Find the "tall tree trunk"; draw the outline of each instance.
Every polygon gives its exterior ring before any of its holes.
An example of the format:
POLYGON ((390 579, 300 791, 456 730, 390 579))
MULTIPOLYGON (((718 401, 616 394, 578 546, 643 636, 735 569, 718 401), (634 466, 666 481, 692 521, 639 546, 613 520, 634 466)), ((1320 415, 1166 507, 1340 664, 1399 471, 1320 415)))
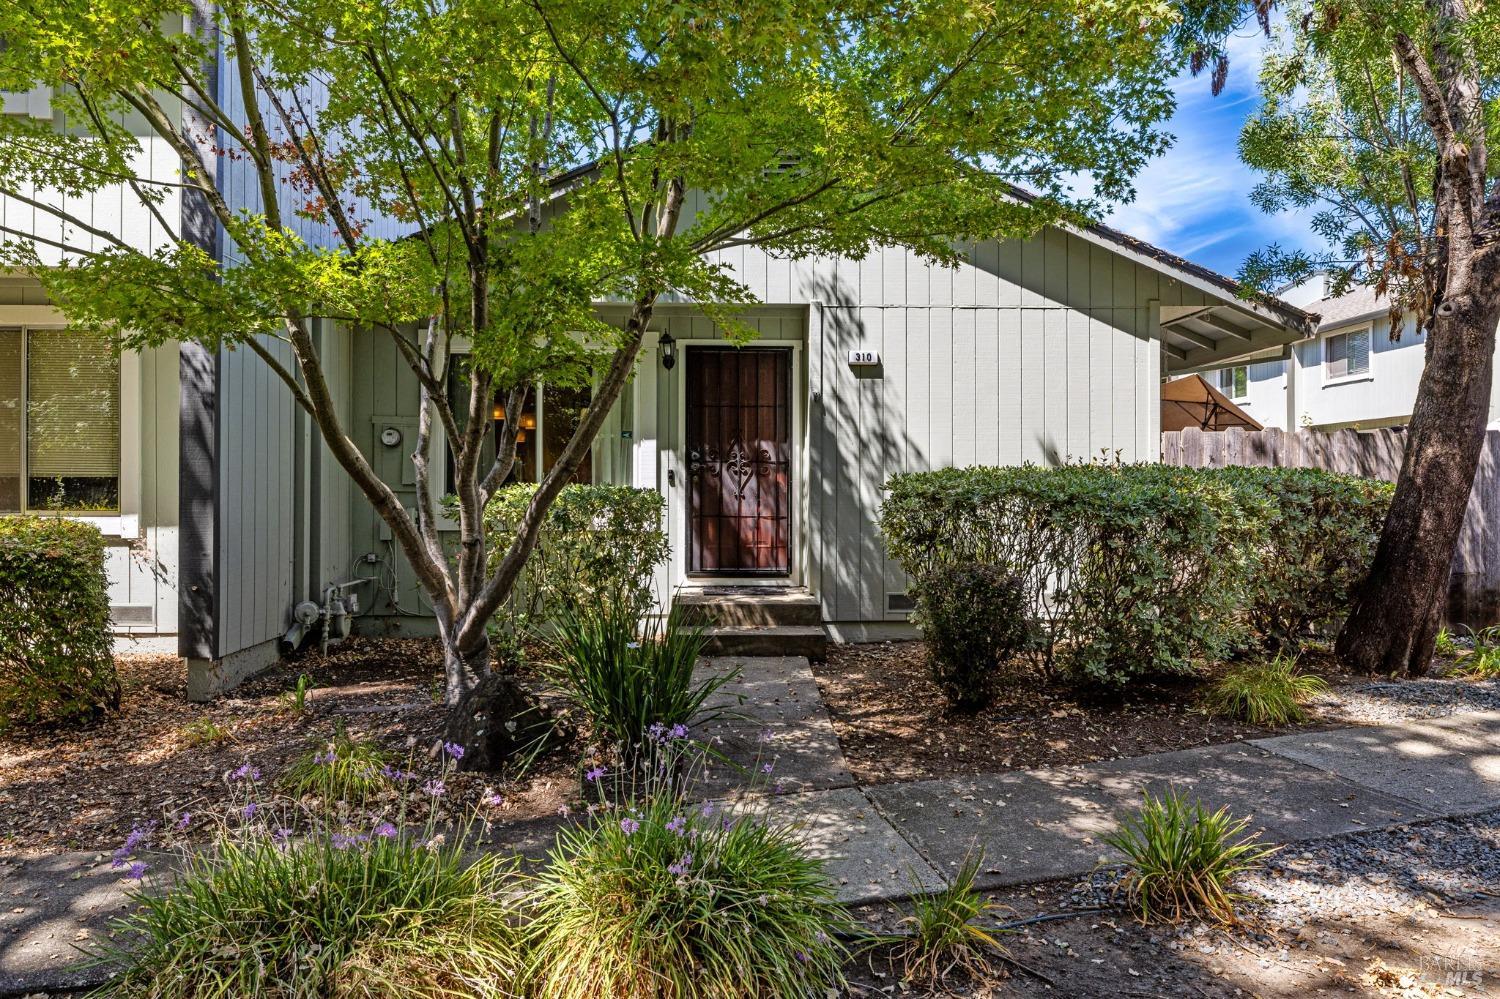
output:
POLYGON ((1439 307, 1428 342, 1426 359, 1397 488, 1371 568, 1336 642, 1337 655, 1350 667, 1363 673, 1426 673, 1447 592, 1452 562, 1483 444, 1487 418, 1500 302, 1494 291, 1494 266, 1482 252, 1475 266, 1474 294, 1461 297, 1447 314, 1439 307))

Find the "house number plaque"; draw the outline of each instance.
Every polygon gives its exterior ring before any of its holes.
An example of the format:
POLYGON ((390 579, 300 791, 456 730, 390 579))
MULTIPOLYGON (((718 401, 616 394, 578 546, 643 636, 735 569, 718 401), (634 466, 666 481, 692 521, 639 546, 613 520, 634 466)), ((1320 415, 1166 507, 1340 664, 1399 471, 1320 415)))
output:
POLYGON ((878 351, 868 350, 850 350, 848 356, 848 363, 852 366, 873 366, 880 364, 880 356, 878 351))

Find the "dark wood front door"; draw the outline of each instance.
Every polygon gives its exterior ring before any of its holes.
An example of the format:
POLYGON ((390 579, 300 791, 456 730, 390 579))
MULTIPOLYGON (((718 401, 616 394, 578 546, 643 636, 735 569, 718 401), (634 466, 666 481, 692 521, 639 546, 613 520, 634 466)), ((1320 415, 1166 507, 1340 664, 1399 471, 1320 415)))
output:
POLYGON ((688 459, 688 572, 702 574, 778 575, 791 571, 791 350, 770 348, 687 347, 686 352, 686 443, 688 459))

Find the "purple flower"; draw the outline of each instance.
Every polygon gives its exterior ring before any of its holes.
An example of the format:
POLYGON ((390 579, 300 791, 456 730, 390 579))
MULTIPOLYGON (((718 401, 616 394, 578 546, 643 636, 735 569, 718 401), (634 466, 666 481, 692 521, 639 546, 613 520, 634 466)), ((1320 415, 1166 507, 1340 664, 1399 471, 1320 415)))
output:
POLYGON ((689 731, 686 725, 679 723, 672 726, 670 733, 674 739, 683 739, 687 737, 689 731))
POLYGON ((775 795, 780 795, 784 794, 785 790, 784 784, 780 781, 776 781, 772 787, 772 793, 775 795))
POLYGON ((775 733, 769 729, 765 729, 760 732, 758 736, 758 741, 763 744, 773 741, 775 737, 775 733))
POLYGON ((704 818, 711 816, 715 810, 715 804, 711 801, 705 801, 701 808, 700 813, 704 818))
POLYGON ((253 818, 258 811, 260 806, 255 802, 249 802, 241 810, 241 814, 242 818, 247 819, 253 818))
POLYGON ((774 763, 768 762, 761 766, 761 772, 768 775, 772 773, 774 769, 774 763))
POLYGON ((243 780, 248 779, 252 781, 258 781, 261 777, 261 772, 259 768, 247 762, 232 772, 230 776, 230 780, 243 780))
POLYGON ((662 742, 666 733, 667 729, 664 723, 660 722, 654 722, 648 728, 648 735, 653 741, 662 742))
POLYGON ((673 818, 664 825, 668 831, 680 836, 683 832, 686 826, 686 819, 680 815, 673 818))
POLYGON ((604 776, 606 772, 605 768, 601 766, 597 766, 587 771, 585 775, 586 780, 592 783, 598 780, 604 776))
POLYGON ((808 962, 810 959, 809 955, 805 952, 798 950, 796 954, 797 959, 802 962, 808 962))
POLYGON ((184 812, 176 824, 176 829, 180 831, 186 829, 190 823, 192 816, 190 812, 184 812))
POLYGON ((318 754, 314 758, 314 763, 320 765, 331 765, 337 760, 336 753, 330 748, 327 752, 318 754))
POLYGON ((627 643, 627 648, 634 650, 640 648, 641 646, 640 642, 636 641, 632 641, 627 643))
POLYGON ((129 865, 127 876, 134 880, 138 881, 142 880, 149 866, 142 861, 137 861, 129 865))
POLYGON ((391 822, 382 822, 375 827, 373 831, 374 836, 387 839, 395 838, 398 834, 397 828, 391 822))
POLYGON ((435 778, 427 781, 423 787, 424 792, 434 798, 441 798, 446 792, 445 781, 435 778))
POLYGON ((276 830, 272 838, 274 843, 284 846, 289 840, 292 830, 284 827, 276 830))
POLYGON ((125 861, 141 846, 150 844, 150 835, 156 825, 155 821, 144 825, 138 824, 134 825, 123 844, 112 855, 112 867, 118 869, 125 866, 125 861))
POLYGON ((405 781, 411 778, 412 774, 404 772, 389 764, 387 764, 381 768, 380 773, 388 779, 395 781, 405 781))
POLYGON ((679 877, 686 875, 690 869, 694 856, 690 853, 684 853, 680 859, 675 863, 668 866, 669 873, 679 877))
POLYGON ((457 761, 462 759, 465 751, 463 745, 452 742, 445 742, 443 746, 444 751, 453 759, 457 761))
POLYGON ((483 797, 482 804, 491 807, 500 807, 504 802, 503 796, 495 792, 490 792, 483 797))
POLYGON ((622 832, 627 836, 631 836, 639 830, 640 824, 636 819, 629 817, 620 819, 619 826, 622 832))

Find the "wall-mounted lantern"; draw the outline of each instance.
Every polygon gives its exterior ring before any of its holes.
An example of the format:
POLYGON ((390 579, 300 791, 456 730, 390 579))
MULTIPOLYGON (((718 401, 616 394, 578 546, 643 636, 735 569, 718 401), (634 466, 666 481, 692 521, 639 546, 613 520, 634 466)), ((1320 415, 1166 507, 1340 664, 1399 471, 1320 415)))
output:
POLYGON ((670 371, 674 366, 676 361, 675 340, 669 333, 663 333, 659 341, 659 346, 661 354, 661 362, 664 369, 670 371))

